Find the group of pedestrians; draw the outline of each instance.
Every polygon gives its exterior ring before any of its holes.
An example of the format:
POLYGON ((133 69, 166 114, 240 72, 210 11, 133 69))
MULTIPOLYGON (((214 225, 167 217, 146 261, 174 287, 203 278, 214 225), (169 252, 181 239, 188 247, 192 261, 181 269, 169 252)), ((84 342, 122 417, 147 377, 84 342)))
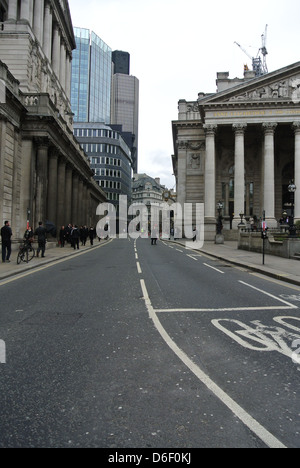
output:
MULTIPOLYGON (((75 250, 80 248, 79 245, 85 246, 88 238, 92 246, 96 237, 96 231, 94 227, 81 226, 79 229, 77 225, 69 225, 67 226, 62 226, 59 235, 59 243, 61 247, 64 247, 68 242, 75 250)), ((35 231, 30 227, 24 232, 24 244, 30 247, 36 236, 38 242, 37 257, 41 256, 43 259, 45 256, 47 237, 47 230, 41 221, 35 231)), ((9 221, 5 221, 4 225, 1 229, 2 259, 2 263, 10 263, 10 261, 12 250, 12 240, 13 234, 9 221)))
POLYGON ((59 244, 62 249, 66 244, 70 244, 75 250, 80 248, 79 246, 81 241, 81 246, 85 246, 88 239, 90 240, 90 244, 93 245, 96 237, 96 230, 92 227, 88 228, 87 226, 81 226, 79 229, 77 225, 68 224, 68 226, 61 226, 59 234, 59 244))
MULTIPOLYGON (((24 234, 24 242, 28 247, 34 240, 34 238, 36 235, 38 243, 37 256, 38 258, 41 252, 41 257, 45 257, 46 244, 47 240, 47 231, 42 222, 40 222, 38 227, 34 232, 30 226, 26 230, 24 234)), ((12 239, 13 233, 9 221, 5 221, 4 225, 1 229, 2 256, 2 263, 10 263, 10 261, 12 250, 12 239)))

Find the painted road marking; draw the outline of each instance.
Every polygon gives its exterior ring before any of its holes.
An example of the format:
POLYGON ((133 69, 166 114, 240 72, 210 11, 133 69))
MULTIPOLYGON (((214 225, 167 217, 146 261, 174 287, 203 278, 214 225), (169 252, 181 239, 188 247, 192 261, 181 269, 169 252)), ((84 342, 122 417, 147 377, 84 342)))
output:
POLYGON ((286 301, 279 297, 274 296, 274 295, 267 292, 249 284, 242 281, 239 281, 239 283, 244 285, 255 290, 276 300, 283 303, 291 309, 298 309, 298 307, 286 301))
POLYGON ((202 308, 204 309, 198 308, 184 308, 162 309, 155 309, 155 312, 160 313, 172 313, 177 312, 181 313, 192 312, 199 312, 203 313, 208 312, 235 312, 258 311, 270 311, 285 310, 294 309, 298 307, 291 307, 289 308, 285 306, 276 306, 254 307, 248 306, 250 307, 228 308, 202 308))
POLYGON ((214 270, 218 272, 218 273, 225 274, 224 272, 208 264, 204 263, 202 264, 205 265, 205 266, 214 270))
POLYGON ((145 281, 143 279, 140 281, 144 299, 149 315, 158 331, 166 343, 175 354, 206 387, 226 406, 255 434, 270 448, 287 448, 283 444, 239 405, 190 359, 176 344, 164 328, 158 318, 156 311, 153 307, 146 287, 145 281))

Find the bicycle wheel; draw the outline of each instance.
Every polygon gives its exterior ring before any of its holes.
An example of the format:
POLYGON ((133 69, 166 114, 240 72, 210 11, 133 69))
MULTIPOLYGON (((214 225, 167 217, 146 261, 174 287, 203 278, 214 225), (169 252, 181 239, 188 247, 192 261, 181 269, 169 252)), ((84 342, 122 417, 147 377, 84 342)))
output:
POLYGON ((35 254, 35 249, 33 247, 29 247, 31 248, 27 249, 27 260, 28 262, 32 260, 34 258, 35 254))
POLYGON ((17 259, 17 264, 19 264, 24 261, 24 252, 20 251, 18 254, 17 259))

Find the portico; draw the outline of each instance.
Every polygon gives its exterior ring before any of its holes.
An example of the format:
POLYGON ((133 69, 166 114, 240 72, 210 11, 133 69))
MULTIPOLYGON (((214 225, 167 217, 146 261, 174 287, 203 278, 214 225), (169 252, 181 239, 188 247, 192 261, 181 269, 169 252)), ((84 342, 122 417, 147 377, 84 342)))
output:
POLYGON ((283 211, 292 209, 288 202, 287 187, 291 179, 299 188, 295 195, 295 221, 300 220, 300 96, 298 84, 300 84, 300 63, 285 68, 258 78, 247 76, 242 84, 232 86, 224 90, 223 81, 228 80, 228 74, 218 74, 217 85, 223 90, 212 95, 199 94, 198 102, 187 102, 182 99, 179 103, 179 120, 173 123, 174 144, 175 154, 173 161, 179 192, 185 187, 184 193, 178 193, 178 198, 187 202, 203 202, 205 206, 206 237, 212 239, 215 234, 215 222, 217 214, 216 202, 222 200, 224 207, 224 229, 236 230, 241 220, 240 214, 247 218, 254 217, 261 218, 264 212, 269 227, 276 227, 283 211), (186 162, 184 171, 178 166, 180 160, 182 169, 184 157, 186 162), (185 141, 185 155, 183 155, 181 141, 185 141))

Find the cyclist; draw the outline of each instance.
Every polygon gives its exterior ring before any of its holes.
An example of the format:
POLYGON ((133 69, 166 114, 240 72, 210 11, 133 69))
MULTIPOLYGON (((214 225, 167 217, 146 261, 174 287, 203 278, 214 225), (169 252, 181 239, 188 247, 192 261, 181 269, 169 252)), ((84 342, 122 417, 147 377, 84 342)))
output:
POLYGON ((34 233, 31 227, 28 227, 24 234, 24 238, 25 242, 24 242, 26 247, 31 247, 31 245, 34 239, 34 233))

